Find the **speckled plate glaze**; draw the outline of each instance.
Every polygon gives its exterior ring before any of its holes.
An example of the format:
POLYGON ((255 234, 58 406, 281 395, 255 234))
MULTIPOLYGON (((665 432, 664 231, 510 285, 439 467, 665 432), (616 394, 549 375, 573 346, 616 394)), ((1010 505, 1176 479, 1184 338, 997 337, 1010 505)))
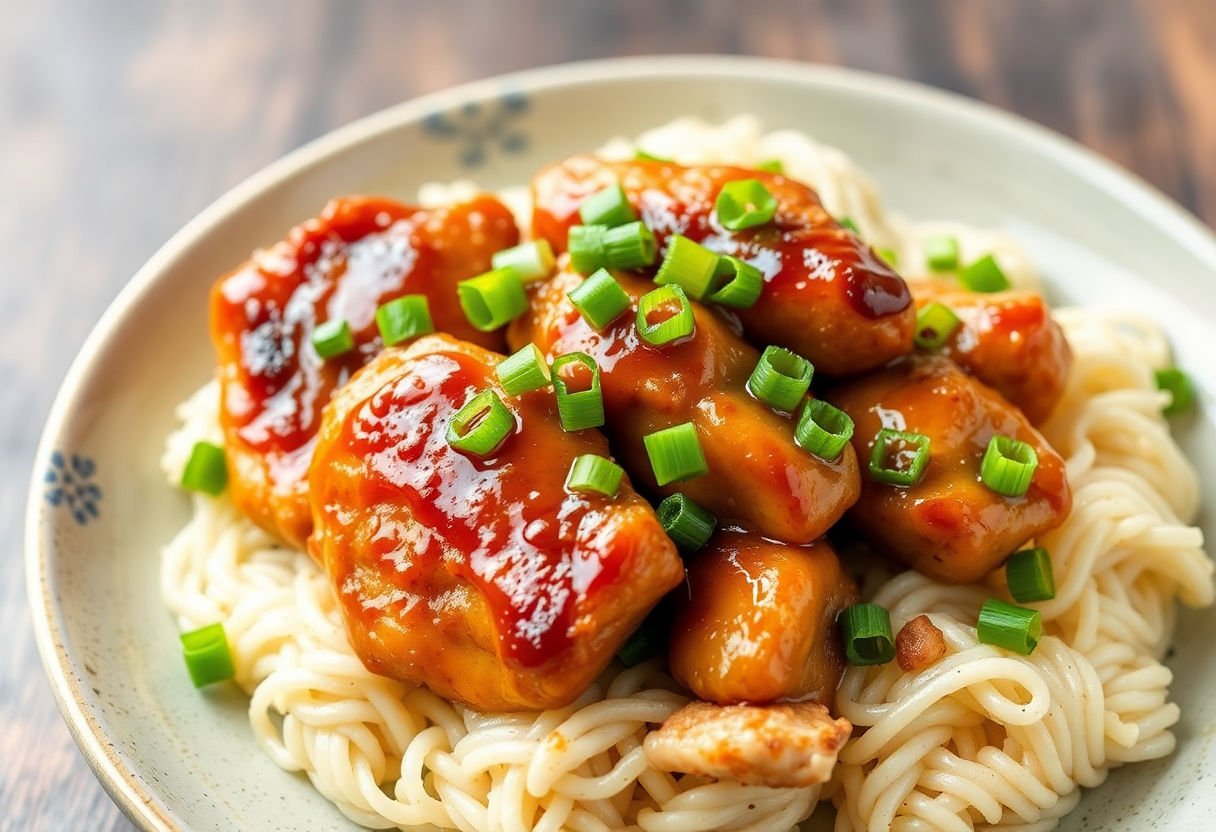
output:
MULTIPOLYGON (((404 104, 335 131, 264 170, 216 202, 166 244, 134 278, 96 327, 68 375, 46 427, 28 504, 27 579, 40 649, 63 714, 99 779, 137 826, 152 830, 340 830, 352 828, 303 778, 280 771, 255 745, 246 720, 247 701, 233 690, 195 692, 183 670, 174 628, 158 593, 158 551, 187 518, 187 501, 164 484, 156 463, 176 404, 212 372, 213 358, 206 331, 206 295, 212 279, 320 208, 331 194, 369 191, 410 198, 422 181, 473 177, 489 188, 524 182, 540 164, 690 113, 715 121, 743 112, 756 113, 769 128, 798 128, 846 150, 879 181, 892 207, 916 216, 953 218, 1004 228, 1023 242, 1046 272, 1057 300, 1135 308, 1168 322, 1179 358, 1203 390, 1203 406, 1176 427, 1205 478, 1203 525, 1216 540, 1216 428, 1211 396, 1216 389, 1216 241, 1207 229, 1151 188, 1079 147, 1026 122, 978 104, 911 84, 846 71, 754 59, 675 58, 624 60, 557 67, 479 82, 404 104)), ((1174 695, 1183 708, 1179 751, 1167 760, 1119 769, 1105 786, 1086 796, 1063 830, 1209 829, 1216 805, 1205 775, 1216 760, 1216 671, 1212 643, 1216 613, 1182 614, 1173 657, 1174 695)))

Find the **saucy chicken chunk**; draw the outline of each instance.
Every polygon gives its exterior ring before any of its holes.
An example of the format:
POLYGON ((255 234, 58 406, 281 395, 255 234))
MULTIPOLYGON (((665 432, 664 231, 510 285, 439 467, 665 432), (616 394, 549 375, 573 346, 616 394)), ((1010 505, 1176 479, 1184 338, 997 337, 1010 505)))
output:
POLYGON ((502 335, 477 332, 467 321, 457 301, 456 283, 489 269, 491 254, 518 241, 518 233, 509 210, 489 196, 451 207, 424 210, 379 197, 341 197, 330 202, 319 217, 295 227, 283 242, 255 253, 252 259, 218 281, 211 292, 211 333, 218 355, 222 397, 221 412, 231 473, 231 494, 238 507, 262 527, 301 549, 311 528, 305 481, 322 410, 336 389, 383 347, 374 315, 379 305, 407 294, 425 295, 435 328, 493 349, 502 347, 502 335), (346 320, 353 336, 354 348, 336 357, 322 359, 311 342, 315 329, 324 322, 346 320))
POLYGON ((677 609, 672 629, 669 660, 673 675, 701 699, 721 704, 811 699, 826 704, 831 703, 845 666, 844 648, 835 620, 842 609, 858 600, 857 589, 828 543, 821 541, 805 547, 778 544, 749 532, 719 532, 688 566, 688 591, 676 593, 677 609))
POLYGON ((866 244, 827 214, 814 190, 782 175, 726 166, 686 167, 665 162, 639 161, 612 163, 580 155, 543 170, 533 182, 533 235, 547 239, 557 252, 566 250, 568 229, 579 222, 578 208, 585 197, 617 182, 664 250, 672 234, 683 235, 718 253, 739 257, 760 269, 767 285, 752 308, 734 310, 748 338, 759 345, 781 344, 811 360, 820 372, 831 375, 850 374, 876 367, 911 350, 915 319, 911 296, 902 278, 866 244), (725 183, 752 178, 760 180, 778 202, 773 222, 739 231, 726 230, 714 215, 715 200, 725 183))
POLYGON ((798 543, 810 542, 825 533, 857 498, 860 486, 856 457, 849 446, 832 462, 816 457, 794 444, 794 418, 777 412, 751 396, 745 386, 760 354, 737 336, 723 319, 707 308, 693 303, 696 331, 685 340, 657 347, 640 338, 636 325, 637 298, 655 287, 639 275, 620 272, 616 278, 632 302, 630 308, 599 332, 573 307, 567 293, 583 281, 583 277, 564 268, 551 280, 531 286, 531 309, 512 323, 507 336, 514 350, 532 342, 551 359, 577 350, 587 354, 599 364, 607 430, 624 465, 636 481, 661 494, 682 492, 726 522, 735 521, 772 538, 798 543), (644 444, 645 435, 685 422, 693 423, 709 469, 706 475, 659 487, 644 444))
POLYGON ((500 355, 442 336, 428 336, 403 349, 385 350, 341 389, 326 410, 310 476, 310 497, 316 526, 309 547, 326 568, 339 600, 352 646, 370 671, 427 686, 438 694, 489 712, 566 706, 587 688, 655 603, 684 578, 681 561, 650 506, 624 480, 615 498, 596 493, 568 491, 564 484, 573 459, 583 454, 608 455, 607 443, 599 431, 563 432, 551 394, 541 391, 508 398, 494 375, 500 355), (515 425, 500 446, 484 458, 467 454, 448 444, 449 423, 472 396, 493 390, 512 412, 515 425))
POLYGON ((869 462, 880 429, 919 433, 929 439, 929 460, 918 483, 906 486, 886 483, 864 474, 862 496, 850 513, 857 529, 886 552, 900 558, 925 575, 950 583, 976 582, 999 565, 1023 543, 1062 522, 1071 508, 1071 497, 1063 460, 1018 410, 985 385, 962 372, 950 359, 937 356, 910 356, 874 374, 842 383, 828 394, 832 401, 851 416, 856 426, 852 441, 859 457, 869 462), (1016 497, 1003 496, 981 482, 981 463, 990 440, 999 435, 1026 443, 1036 452, 1037 466, 1025 495, 1016 497))
POLYGON ((950 358, 964 370, 994 389, 1019 408, 1034 425, 1047 419, 1064 390, 1072 362, 1072 353, 1062 329, 1053 319, 1041 296, 1031 291, 1013 290, 994 293, 973 293, 940 280, 926 279, 911 283, 918 309, 935 302, 949 308, 961 321, 937 352, 950 358))

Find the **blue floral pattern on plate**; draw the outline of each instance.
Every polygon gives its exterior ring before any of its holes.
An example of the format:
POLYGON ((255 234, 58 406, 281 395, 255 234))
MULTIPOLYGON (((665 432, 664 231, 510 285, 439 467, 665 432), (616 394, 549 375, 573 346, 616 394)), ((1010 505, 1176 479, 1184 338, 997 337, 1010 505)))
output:
POLYGON ((93 480, 97 467, 91 458, 77 454, 68 455, 58 451, 52 453, 44 478, 46 486, 45 498, 52 507, 66 509, 78 525, 84 526, 100 516, 99 504, 102 498, 102 490, 93 480))
POLYGON ((519 154, 527 149, 530 139, 517 122, 530 106, 526 96, 518 92, 508 92, 493 100, 486 102, 471 101, 449 111, 432 113, 423 120, 422 125, 426 133, 438 139, 455 142, 459 151, 458 160, 463 167, 471 169, 483 165, 488 159, 491 151, 496 149, 509 154, 519 154))

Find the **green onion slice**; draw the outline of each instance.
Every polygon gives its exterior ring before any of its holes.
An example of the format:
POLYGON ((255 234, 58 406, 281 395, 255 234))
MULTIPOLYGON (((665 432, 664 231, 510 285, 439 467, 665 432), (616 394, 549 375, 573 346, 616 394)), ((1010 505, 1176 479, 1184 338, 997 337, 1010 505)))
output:
POLYGON ((783 163, 780 159, 775 158, 762 161, 755 165, 755 169, 764 172, 779 174, 783 174, 785 170, 783 163))
POLYGON ((654 432, 644 437, 644 444, 658 485, 662 486, 691 479, 705 474, 709 471, 695 427, 691 422, 687 422, 654 432))
POLYGON ((591 454, 584 454, 575 458, 568 473, 565 486, 569 492, 591 492, 601 494, 613 499, 619 491, 624 472, 621 466, 602 456, 591 454))
POLYGON ((580 205, 579 214, 584 225, 602 225, 614 227, 635 221, 639 218, 619 182, 585 198, 580 205))
POLYGON ((854 434, 854 423, 848 414, 821 399, 807 400, 800 413, 795 428, 795 440, 798 445, 810 453, 829 462, 837 460, 854 434))
POLYGON ((607 265, 605 250, 605 236, 610 229, 604 225, 577 225, 570 228, 567 245, 571 267, 580 274, 588 274, 607 265))
POLYGON ((354 334, 347 320, 335 319, 320 324, 314 329, 311 339, 312 344, 318 355, 323 359, 335 358, 353 350, 355 346, 354 334))
POLYGON ((1030 655, 1035 649, 1042 636, 1042 621, 1039 611, 1017 606, 995 599, 989 599, 983 605, 978 616, 977 637, 980 642, 1004 648, 1023 655, 1030 655))
POLYGON ((451 419, 448 424, 446 438, 449 445, 457 450, 480 457, 488 456, 498 449, 516 427, 515 417, 493 390, 485 390, 469 399, 451 419))
POLYGON ((641 220, 608 229, 603 236, 604 259, 607 266, 614 269, 634 269, 652 265, 657 257, 657 241, 650 229, 641 220))
POLYGON ((435 331, 429 310, 429 304, 426 296, 416 294, 401 297, 381 305, 375 313, 375 318, 384 346, 393 346, 403 342, 435 331))
POLYGON ((856 235, 861 235, 858 227, 851 217, 845 216, 838 220, 839 225, 856 235))
POLYGON ((661 346, 689 338, 695 334, 696 328, 694 313, 689 300, 680 285, 666 285, 651 291, 640 298, 636 318, 638 332, 643 341, 653 346, 661 346))
POLYGON ((529 344, 502 361, 496 368, 496 374, 505 392, 509 395, 515 396, 545 387, 550 383, 550 372, 543 354, 535 344, 529 344))
POLYGON ((948 307, 935 301, 927 304, 917 312, 914 341, 917 347, 929 351, 941 349, 961 324, 961 319, 948 307))
POLYGON ((667 497, 659 503, 657 510, 659 519, 665 531, 681 550, 687 554, 693 553, 704 547, 716 529, 717 521, 713 514, 682 493, 676 493, 667 497))
POLYGON ((494 270, 468 280, 460 281, 457 285, 458 299, 465 314, 472 325, 480 331, 487 332, 500 328, 527 310, 528 303, 522 280, 512 267, 494 270))
POLYGON ((760 270, 751 264, 734 256, 725 255, 720 257, 709 292, 706 298, 708 301, 735 308, 749 308, 757 302, 764 288, 764 277, 760 270))
POLYGON ((1174 367, 1156 371, 1155 375, 1157 387, 1162 390, 1168 391, 1171 395, 1171 402, 1162 409, 1166 415, 1173 415, 1183 412, 1192 406, 1196 396, 1194 386, 1188 375, 1181 370, 1174 367))
POLYGON ((723 184, 715 203, 715 211, 719 223, 728 230, 737 231, 766 224, 772 220, 775 215, 778 201, 758 179, 742 179, 723 184))
POLYGON ((931 270, 941 272, 954 270, 958 267, 959 259, 959 245, 956 237, 944 234, 931 236, 923 241, 923 248, 927 264, 931 270))
POLYGON ((1020 603, 1039 602, 1053 599, 1056 593, 1052 565, 1048 551, 1043 547, 1035 547, 1016 552, 1008 560, 1005 567, 1008 589, 1012 597, 1020 603))
POLYGON ((665 641, 660 632, 650 625, 648 618, 631 636, 624 646, 617 653, 618 660, 627 667, 633 667, 661 654, 665 647, 665 641))
POLYGON ((234 664, 224 628, 221 623, 215 623, 180 635, 184 659, 193 684, 198 688, 229 679, 235 675, 234 664))
POLYGON ((895 656, 896 649, 888 611, 880 605, 872 603, 861 603, 848 606, 840 613, 839 622, 844 640, 847 660, 850 664, 862 666, 888 664, 895 656))
POLYGON ((671 164, 673 160, 669 158, 652 154, 640 148, 635 151, 635 160, 640 161, 645 161, 671 164))
POLYGON ((1027 492, 1038 464, 1037 454, 1032 446, 1024 442, 1005 436, 999 435, 991 437, 981 463, 981 480, 990 490, 1008 497, 1021 497, 1027 492))
POLYGON ((655 277, 655 283, 661 286, 674 284, 680 286, 688 296, 696 300, 702 300, 711 288, 718 269, 719 256, 708 249, 681 235, 675 235, 670 238, 664 259, 655 277))
POLYGON ((626 310, 630 306, 631 300, 629 296, 611 274, 606 269, 599 269, 576 287, 568 292, 568 298, 586 321, 597 331, 601 331, 626 310))
POLYGON ((552 274, 555 266, 555 257, 550 243, 544 239, 539 239, 520 244, 511 248, 501 250, 492 255, 491 263, 494 270, 508 268, 513 269, 523 282, 527 283, 545 279, 552 274))
POLYGON ((878 249, 877 252, 882 260, 887 264, 893 268, 898 266, 898 253, 892 248, 883 247, 878 249))
POLYGON ((970 291, 981 293, 991 293, 1006 290, 1012 285, 992 255, 988 254, 960 270, 958 277, 961 284, 970 291))
POLYGON ((184 489, 205 493, 217 497, 225 490, 228 480, 228 474, 225 451, 222 447, 208 442, 199 442, 194 445, 182 474, 181 485, 184 489))
POLYGON ((920 481, 930 460, 930 438, 923 434, 883 428, 876 436, 869 464, 870 475, 876 481, 897 486, 911 486, 920 481))
POLYGON ((601 371, 593 357, 582 352, 574 352, 557 357, 552 366, 552 377, 562 428, 568 432, 601 426, 605 423, 601 384, 601 371), (564 378, 562 372, 569 365, 574 373, 583 367, 582 374, 589 374, 589 381, 586 389, 574 391, 570 389, 571 383, 577 380, 564 378))
POLYGON ((765 349, 748 380, 747 389, 754 397, 779 410, 793 413, 809 389, 814 371, 811 362, 793 352, 777 346, 770 346, 765 349))

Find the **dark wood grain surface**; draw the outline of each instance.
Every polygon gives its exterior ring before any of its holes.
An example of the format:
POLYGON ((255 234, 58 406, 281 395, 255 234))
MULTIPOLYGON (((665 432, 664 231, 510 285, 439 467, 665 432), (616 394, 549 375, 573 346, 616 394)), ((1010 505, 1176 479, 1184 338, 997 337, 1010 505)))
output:
POLYGON ((69 361, 95 321, 129 276, 181 225, 232 185, 290 149, 342 123, 407 98, 474 78, 548 63, 631 54, 690 52, 744 53, 834 63, 915 79, 1003 106, 1078 139, 1140 174, 1211 224, 1216 220, 1216 10, 1212 0, 797 0, 745 3, 733 0, 427 0, 392 2, 161 2, 157 0, 0 0, 0 442, 0 715, 0 829, 95 830, 129 829, 77 753, 53 703, 30 633, 21 562, 24 496, 43 419, 69 361))

